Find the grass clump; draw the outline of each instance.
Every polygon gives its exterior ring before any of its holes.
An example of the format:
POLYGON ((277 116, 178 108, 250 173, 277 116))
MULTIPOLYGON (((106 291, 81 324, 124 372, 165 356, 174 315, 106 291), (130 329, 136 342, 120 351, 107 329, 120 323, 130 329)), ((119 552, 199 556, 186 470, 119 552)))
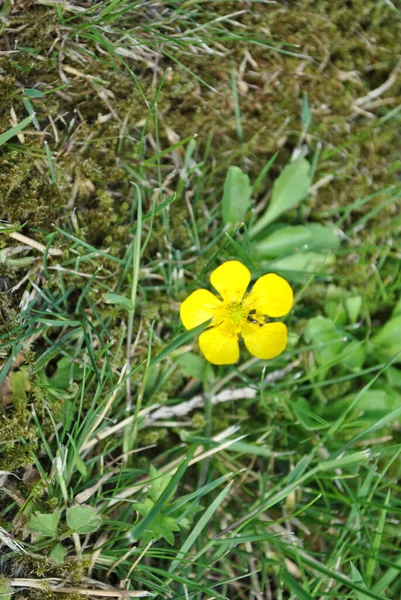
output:
POLYGON ((399 176, 400 19, 396 5, 374 2, 317 2, 310 0, 277 5, 260 2, 116 2, 7 4, 2 8, 0 150, 0 210, 4 220, 0 235, 2 282, 0 338, 0 592, 30 599, 104 597, 305 599, 339 597, 361 600, 399 597, 400 372, 399 176), (290 336, 286 351, 269 363, 242 353, 238 365, 217 367, 205 362, 192 331, 184 332, 179 319, 179 304, 195 289, 209 286, 209 274, 221 263, 232 258, 247 264, 255 280, 266 272, 277 272, 290 281, 297 301, 287 321, 290 336), (251 206, 238 223, 231 209, 235 198, 240 208, 249 203, 228 183, 231 166, 249 194, 251 206), (30 115, 32 122, 18 130, 18 124, 30 115), (13 137, 2 137, 12 126, 17 128, 13 137))

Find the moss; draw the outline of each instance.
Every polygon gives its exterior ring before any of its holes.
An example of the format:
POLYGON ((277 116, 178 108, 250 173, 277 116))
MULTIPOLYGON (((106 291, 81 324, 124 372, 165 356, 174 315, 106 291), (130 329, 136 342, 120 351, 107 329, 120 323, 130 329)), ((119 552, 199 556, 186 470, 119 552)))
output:
POLYGON ((28 223, 30 227, 49 229, 49 224, 58 222, 60 217, 65 213, 65 198, 61 184, 59 188, 50 182, 48 171, 42 172, 38 169, 36 157, 30 155, 12 151, 0 157, 0 186, 3 191, 0 197, 0 213, 13 225, 28 223))
POLYGON ((35 450, 37 445, 37 435, 34 429, 30 423, 30 414, 25 407, 21 406, 13 410, 9 410, 0 415, 0 437, 1 441, 0 466, 0 470, 14 472, 31 464, 32 462, 32 454, 35 450), (24 443, 20 442, 24 439, 24 443))
MULTIPOLYGON (((302 137, 302 98, 307 96, 313 117, 305 141, 311 155, 322 144, 316 179, 333 174, 330 184, 321 188, 302 213, 295 210, 289 215, 292 221, 333 219, 333 212, 388 185, 390 168, 392 178, 400 177, 399 133, 391 120, 381 124, 378 119, 399 103, 401 78, 381 98, 390 104, 371 109, 367 115, 355 109, 355 101, 387 80, 395 65, 393 57, 401 54, 401 26, 390 9, 373 0, 335 1, 301 0, 251 6, 248 2, 210 2, 207 10, 226 15, 244 8, 236 18, 241 22, 244 41, 224 40, 226 51, 208 54, 184 53, 178 57, 195 75, 161 55, 158 67, 167 73, 157 104, 157 120, 152 114, 144 137, 142 129, 149 110, 135 84, 122 65, 114 69, 85 31, 70 37, 67 24, 62 53, 59 46, 57 16, 54 9, 31 4, 10 14, 6 34, 0 45, 5 50, 17 46, 34 48, 0 59, 1 106, 0 129, 9 129, 11 107, 20 121, 27 115, 22 99, 22 88, 36 88, 48 93, 44 98, 32 99, 41 133, 32 126, 26 130, 24 145, 15 138, 0 153, 0 213, 12 223, 27 223, 24 232, 42 241, 43 232, 52 231, 52 223, 61 225, 95 247, 105 249, 118 258, 124 257, 135 227, 132 181, 139 182, 143 193, 144 211, 149 211, 154 191, 160 186, 159 169, 145 165, 144 160, 171 146, 171 130, 182 139, 197 133, 197 145, 193 157, 206 171, 206 185, 192 207, 201 226, 205 220, 205 211, 217 207, 228 163, 243 164, 253 180, 277 148, 280 155, 260 191, 260 199, 268 193, 274 180, 302 137), (237 72, 243 143, 238 142, 231 78, 232 68, 237 72), (56 170, 57 184, 52 183, 43 143, 47 139, 56 170), (206 143, 211 133, 213 137, 207 163, 202 164, 206 143), (299 54, 305 57, 281 54, 265 44, 299 54), (61 90, 60 67, 69 82, 61 90), (196 77, 214 86, 216 92, 199 82, 196 77), (71 67, 83 73, 74 76, 71 67)), ((44 405, 49 406, 57 423, 61 419, 63 398, 50 399, 38 374, 31 377, 25 399, 9 404, 0 418, 0 470, 15 471, 31 464, 31 453, 38 449, 29 407, 33 404, 45 435, 53 435, 53 425, 44 405)), ((337 271, 346 283, 364 292, 368 305, 376 302, 377 284, 357 260, 368 263, 370 255, 359 249, 361 244, 380 245, 380 239, 395 231, 393 207, 387 206, 371 217, 372 227, 362 229, 349 254, 338 258, 337 271)), ((177 324, 177 308, 167 293, 146 292, 155 282, 141 278, 135 332, 141 316, 144 332, 136 350, 135 360, 146 360, 149 324, 157 318, 152 350, 156 356, 177 324)), ((151 265, 172 246, 174 251, 188 250, 193 243, 182 220, 187 211, 182 193, 170 207, 168 229, 158 215, 143 262, 151 265)), ((288 397, 277 403, 268 392, 263 401, 237 403, 235 415, 253 435, 255 422, 265 423, 274 416, 279 428, 275 449, 287 449, 287 432, 279 430, 288 397)), ((37 577, 58 576, 78 584, 88 565, 73 560, 60 567, 45 559, 25 563, 26 570, 37 577)), ((125 336, 122 313, 101 301, 103 279, 86 295, 110 330, 110 340, 125 336)), ((169 193, 176 188, 185 149, 179 149, 160 158, 160 173, 169 193)), ((139 431, 139 445, 157 444, 157 452, 174 447, 178 438, 172 429, 155 428, 139 431)), ((0 293, 0 312, 4 331, 16 325, 20 295, 4 298, 0 293)), ((126 57, 126 62, 138 77, 146 98, 151 101, 155 94, 152 70, 126 57)), ((67 310, 73 315, 82 292, 81 280, 70 273, 63 273, 64 286, 75 290, 68 299, 67 310)), ((310 314, 323 308, 325 286, 313 285, 306 292, 305 303, 310 314)), ((174 397, 183 388, 183 378, 177 370, 164 385, 156 400, 162 404, 165 396, 174 397)), ((119 284, 121 272, 114 262, 102 257, 103 275, 110 290, 119 284)), ((385 198, 380 196, 354 209, 343 225, 346 230, 385 198)), ((214 433, 234 424, 226 405, 220 405, 213 412, 214 433)), ((23 494, 46 501, 46 481, 32 489, 22 488, 23 494)), ((202 245, 208 243, 219 230, 219 220, 201 232, 202 245)), ((59 294, 59 282, 52 278, 40 281, 43 291, 59 294)), ((8 269, 3 272, 13 286, 28 269, 8 269)), ((328 398, 348 391, 348 382, 324 390, 328 398)), ((203 430, 205 418, 201 412, 192 416, 193 429, 203 430)), ((30 591, 30 598, 61 598, 58 593, 30 591)), ((208 265, 213 251, 196 263, 197 275, 208 265)), ((124 363, 127 350, 123 348, 113 364, 117 366, 124 363)), ((150 453, 134 459, 147 469, 150 453)), ((82 410, 91 407, 93 397, 88 389, 82 410)), ((37 340, 35 350, 39 356, 48 342, 37 340)), ((141 371, 132 377, 132 388, 142 381, 141 371)), ((384 276, 392 278, 392 263, 387 261, 384 276)), ((129 271, 121 294, 132 285, 129 271)), ((82 261, 79 267, 90 271, 94 264, 82 261)), ((48 334, 59 340, 60 330, 56 329, 48 334)), ((100 328, 96 315, 91 324, 100 328)), ((190 178, 187 184, 190 192, 194 180, 190 178)), ((302 319, 296 325, 302 331, 302 319)))

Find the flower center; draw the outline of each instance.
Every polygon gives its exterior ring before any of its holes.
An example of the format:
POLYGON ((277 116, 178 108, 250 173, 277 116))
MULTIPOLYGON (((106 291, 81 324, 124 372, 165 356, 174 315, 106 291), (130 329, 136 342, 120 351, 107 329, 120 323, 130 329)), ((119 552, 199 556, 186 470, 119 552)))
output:
POLYGON ((229 303, 226 308, 227 313, 227 317, 233 322, 238 325, 246 318, 245 310, 241 303, 229 303))

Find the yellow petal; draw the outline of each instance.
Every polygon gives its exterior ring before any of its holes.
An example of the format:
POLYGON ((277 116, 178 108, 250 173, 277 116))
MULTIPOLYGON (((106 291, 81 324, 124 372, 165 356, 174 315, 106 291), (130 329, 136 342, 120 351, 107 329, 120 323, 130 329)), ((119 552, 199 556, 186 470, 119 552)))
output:
POLYGON ((233 364, 237 362, 239 358, 239 352, 238 335, 234 333, 229 333, 227 328, 223 322, 222 324, 206 330, 199 337, 199 346, 206 359, 213 364, 220 365, 233 364))
POLYGON ((244 295, 249 284, 251 277, 250 270, 238 261, 227 261, 214 270, 210 276, 210 280, 213 286, 219 293, 224 300, 231 302, 240 302, 244 295))
POLYGON ((180 307, 180 315, 184 326, 187 330, 192 329, 214 317, 214 312, 217 307, 221 305, 221 301, 209 291, 205 289, 199 289, 189 295, 180 307))
POLYGON ((281 317, 287 314, 290 310, 293 304, 293 292, 288 282, 278 275, 270 273, 259 278, 255 283, 251 292, 245 301, 250 310, 254 309, 257 313, 266 315, 270 317, 281 317))
POLYGON ((258 358, 266 360, 273 358, 281 353, 286 347, 288 338, 287 327, 281 322, 266 323, 262 325, 250 323, 248 322, 242 326, 241 331, 246 346, 250 353, 258 358))

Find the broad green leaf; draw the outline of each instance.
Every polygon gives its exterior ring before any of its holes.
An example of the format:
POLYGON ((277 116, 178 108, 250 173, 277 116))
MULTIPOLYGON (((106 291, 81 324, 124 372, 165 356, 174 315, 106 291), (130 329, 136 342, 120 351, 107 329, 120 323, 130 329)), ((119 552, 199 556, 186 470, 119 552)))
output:
POLYGON ((301 397, 296 400, 292 407, 296 417, 300 422, 303 427, 308 430, 317 430, 322 429, 328 426, 328 423, 323 419, 320 416, 316 415, 310 404, 306 399, 301 397))
POLYGON ((224 189, 222 203, 222 213, 224 224, 232 226, 243 220, 246 213, 250 206, 253 189, 250 183, 249 177, 238 166, 230 166, 228 171, 224 185, 224 189))
POLYGON ((359 295, 355 296, 351 296, 345 300, 345 304, 348 314, 350 324, 355 324, 359 316, 362 305, 362 297, 359 295))
POLYGON ((193 353, 189 352, 180 356, 179 356, 176 362, 180 367, 180 371, 186 376, 201 380, 203 379, 206 365, 206 361, 201 357, 193 353))
POLYGON ((317 274, 324 274, 325 270, 336 262, 334 254, 326 254, 314 252, 299 252, 293 255, 278 259, 276 259, 272 262, 264 262, 261 266, 262 270, 267 270, 277 272, 287 279, 293 282, 304 281, 308 275, 317 274))
POLYGON ((71 358, 63 357, 57 362, 56 369, 55 373, 47 380, 52 387, 63 390, 68 389, 72 381, 78 381, 82 380, 83 374, 83 370, 81 366, 73 362, 71 358))
POLYGON ((34 116, 35 115, 31 115, 13 127, 6 131, 1 134, 0 135, 0 146, 7 142, 7 141, 21 132, 26 126, 30 124, 34 116))
POLYGON ((342 353, 341 361, 343 365, 352 371, 360 371, 364 364, 367 356, 367 352, 366 343, 363 341, 351 340, 353 341, 348 342, 342 353))
POLYGON ((95 532, 101 526, 101 517, 93 507, 84 505, 75 505, 68 509, 66 517, 68 527, 73 532, 79 534, 89 534, 95 532))
POLYGON ((320 365, 324 366, 334 364, 338 362, 338 358, 345 346, 344 335, 341 331, 339 331, 331 320, 321 316, 310 319, 305 331, 305 337, 308 343, 312 345, 316 361, 320 365))
POLYGON ((58 530, 58 526, 61 514, 62 514, 62 508, 52 513, 41 513, 37 512, 33 514, 30 518, 29 523, 29 529, 42 535, 48 537, 56 537, 58 530))
POLYGON ((250 235, 254 236, 271 223, 277 219, 280 215, 289 210, 296 207, 307 195, 312 182, 310 175, 310 164, 303 156, 296 161, 287 165, 274 183, 271 198, 268 206, 264 214, 259 219, 251 229, 250 235))
POLYGON ((299 251, 336 250, 340 245, 340 241, 333 228, 315 223, 307 225, 287 226, 278 229, 261 240, 254 243, 253 248, 258 255, 264 258, 274 258, 287 255, 299 251))
MULTIPOLYGON (((358 401, 355 406, 355 410, 359 413, 362 413, 364 419, 372 420, 376 420, 384 417, 394 409, 401 405, 401 395, 392 389, 369 389, 361 393, 358 401)), ((324 417, 332 419, 336 418, 349 408, 356 398, 356 394, 350 394, 330 404, 325 408, 324 417)))
POLYGON ((373 344, 377 347, 382 355, 387 359, 392 359, 396 354, 400 353, 395 360, 397 362, 401 362, 401 314, 398 314, 385 323, 384 325, 374 337, 371 340, 373 344))
POLYGON ((65 547, 61 544, 56 544, 51 551, 49 555, 49 556, 59 564, 63 564, 64 563, 64 559, 67 553, 67 551, 65 547))
POLYGON ((124 309, 129 311, 134 309, 131 300, 124 296, 118 294, 112 293, 106 293, 102 294, 103 299, 107 304, 111 304, 115 305, 120 309, 124 309))

